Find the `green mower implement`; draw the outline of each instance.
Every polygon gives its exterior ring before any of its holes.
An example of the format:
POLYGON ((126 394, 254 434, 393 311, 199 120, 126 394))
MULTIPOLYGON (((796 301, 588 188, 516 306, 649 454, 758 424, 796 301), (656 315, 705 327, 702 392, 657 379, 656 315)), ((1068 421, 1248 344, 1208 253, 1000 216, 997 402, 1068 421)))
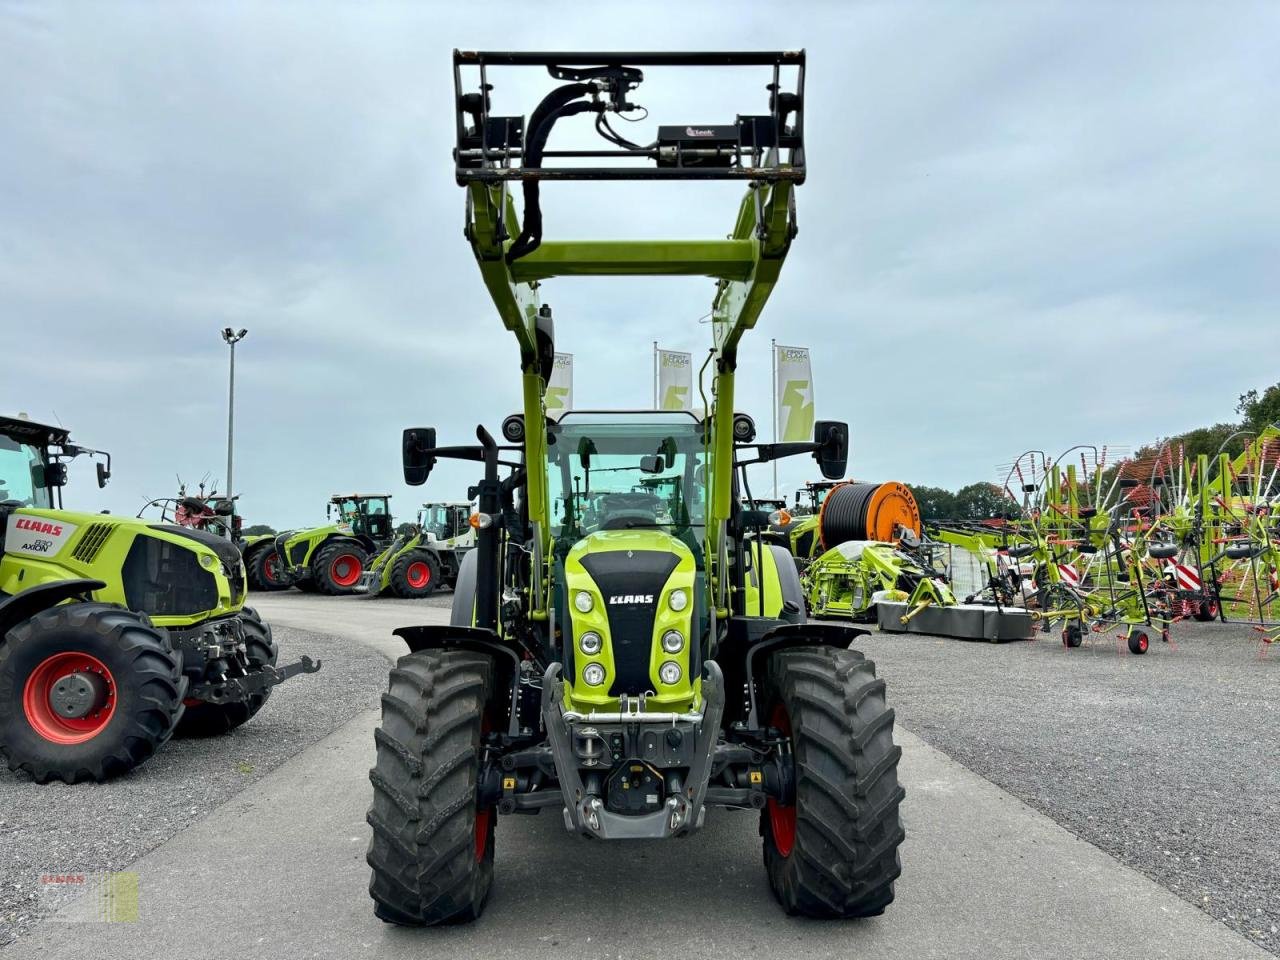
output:
POLYGON ((270 548, 263 548, 250 568, 253 585, 258 589, 275 590, 293 586, 303 591, 337 595, 355 593, 371 557, 376 556, 395 539, 393 521, 389 509, 390 494, 343 494, 333 496, 326 507, 327 515, 336 522, 320 527, 282 532, 275 537, 270 548))
MULTIPOLYGON (((72 444, 66 429, 0 416, 0 717, 0 748, 11 769, 25 771, 38 782, 102 780, 124 773, 148 758, 175 732, 202 737, 224 733, 246 722, 264 706, 274 686, 296 674, 320 669, 307 658, 281 669, 269 626, 245 605, 245 572, 238 549, 225 538, 196 528, 62 509, 61 490, 67 479, 67 462, 77 456, 97 453, 72 444)), ((100 486, 110 477, 109 457, 97 463, 100 486)))
POLYGON ((472 508, 469 502, 425 503, 419 512, 417 523, 407 532, 399 536, 370 562, 355 589, 358 593, 389 594, 402 598, 415 599, 429 596, 441 587, 454 588, 465 553, 475 546, 475 531, 470 522, 472 508))
MULTIPOLYGON (((421 485, 441 457, 477 462, 477 547, 463 559, 449 624, 396 630, 410 650, 391 671, 372 771, 371 897, 382 920, 411 925, 467 922, 482 913, 504 817, 548 810, 571 833, 601 841, 674 838, 697 832, 713 807, 749 810, 757 814, 767 880, 787 912, 824 917, 877 916, 893 900, 903 834, 892 713, 873 665, 849 647, 864 632, 846 624, 808 624, 794 564, 784 550, 745 535, 768 521, 762 511, 743 511, 751 495, 745 467, 793 455, 812 455, 825 477, 843 476, 849 443, 845 424, 820 420, 813 441, 757 444, 752 419, 734 410, 739 340, 757 323, 795 235, 794 187, 803 181, 804 53, 455 53, 457 124, 456 177, 467 193, 466 232, 489 296, 518 347, 524 409, 503 423, 500 443, 481 425, 473 445, 440 446, 433 428, 407 428, 401 441, 405 481, 421 485), (553 276, 708 276, 716 281, 703 413, 653 411, 569 412, 549 420, 544 400, 556 353, 552 313, 540 297, 553 276), (739 180, 747 191, 726 240, 545 241, 539 185, 571 180, 739 180), (632 114, 644 68, 667 67, 700 94, 709 68, 758 68, 764 112, 732 121, 659 126, 647 146, 620 137, 608 117, 632 114), (527 117, 492 114, 494 73, 524 66, 542 69, 560 82, 527 117), (585 113, 613 149, 549 149, 548 134, 585 113), (525 202, 519 215, 508 188, 518 183, 525 202)), ((637 848, 622 846, 612 871, 574 882, 604 885, 637 848)), ((736 72, 711 71, 716 85, 736 72)))

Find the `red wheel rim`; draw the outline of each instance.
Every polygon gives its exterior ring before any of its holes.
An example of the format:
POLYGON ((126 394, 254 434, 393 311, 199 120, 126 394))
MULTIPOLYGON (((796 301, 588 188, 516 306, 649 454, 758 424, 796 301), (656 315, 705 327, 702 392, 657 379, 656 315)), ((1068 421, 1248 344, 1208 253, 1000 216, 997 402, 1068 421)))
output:
POLYGON ((1145 652, 1148 648, 1149 644, 1149 638, 1144 634, 1139 637, 1138 646, 1141 651, 1145 652))
POLYGON ((331 563, 330 574, 331 580, 338 586, 345 587, 354 585, 360 578, 363 566, 360 558, 352 554, 343 554, 335 558, 331 563))
POLYGON ((79 652, 65 652, 52 655, 40 663, 28 678, 23 691, 23 710, 28 723, 45 740, 61 745, 74 745, 93 739, 111 722, 117 702, 116 687, 111 671, 97 658, 79 652), (54 712, 50 698, 59 680, 74 672, 91 672, 102 678, 106 685, 105 700, 98 710, 82 718, 63 717, 54 712))
POLYGON ((431 573, 429 565, 422 561, 414 561, 409 566, 406 572, 406 578, 409 585, 416 589, 424 588, 431 580, 431 573))
POLYGON ((273 552, 264 559, 262 570, 264 580, 270 583, 276 583, 278 578, 276 566, 279 562, 279 557, 277 553, 273 552))
MULTIPOLYGON (((796 809, 794 805, 783 805, 771 796, 767 802, 767 810, 774 844, 780 856, 786 858, 790 856, 794 847, 796 830, 796 809)), ((789 737, 792 732, 789 717, 784 705, 780 702, 773 707, 769 723, 789 737)))

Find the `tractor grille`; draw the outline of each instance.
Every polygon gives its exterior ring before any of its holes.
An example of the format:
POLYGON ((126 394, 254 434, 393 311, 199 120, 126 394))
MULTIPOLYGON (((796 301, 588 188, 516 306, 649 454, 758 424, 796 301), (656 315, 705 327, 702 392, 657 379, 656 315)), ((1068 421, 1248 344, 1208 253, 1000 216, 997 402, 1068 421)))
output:
POLYGON ((115 524, 100 522, 96 522, 88 525, 72 552, 73 559, 82 563, 90 564, 95 560, 114 529, 115 524))
POLYGON ((581 562, 602 594, 606 606, 615 671, 615 677, 608 695, 640 695, 653 687, 649 673, 655 616, 662 589, 680 560, 675 554, 656 550, 619 550, 587 554, 581 562), (627 596, 653 597, 649 603, 612 603, 612 599, 627 596))
POLYGON ((182 546, 145 535, 135 537, 122 569, 122 576, 127 604, 131 610, 162 616, 189 616, 215 609, 218 604, 218 592, 215 577, 200 566, 195 552, 182 546))
POLYGON ((306 556, 309 544, 306 540, 293 546, 289 552, 289 563, 294 566, 298 566, 302 564, 306 556))

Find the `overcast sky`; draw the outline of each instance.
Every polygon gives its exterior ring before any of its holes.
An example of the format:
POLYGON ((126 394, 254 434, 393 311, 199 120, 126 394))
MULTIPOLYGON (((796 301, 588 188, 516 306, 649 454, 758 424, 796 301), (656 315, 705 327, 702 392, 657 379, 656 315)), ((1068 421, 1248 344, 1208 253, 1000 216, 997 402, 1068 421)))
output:
MULTIPOLYGON (((739 407, 769 423, 769 339, 813 347, 817 416, 851 421, 854 476, 954 486, 985 478, 1029 446, 1054 452, 1077 442, 1132 444, 1231 415, 1237 393, 1280 380, 1280 4, 628 3, 338 4, 0 3, 0 411, 61 420, 83 442, 113 451, 116 477, 99 493, 87 469, 74 470, 68 505, 130 513, 176 483, 225 474, 227 324, 251 331, 238 350, 236 483, 248 521, 291 526, 320 521, 328 494, 355 488, 391 492, 399 515, 422 500, 460 498, 475 468, 443 465, 426 488, 406 488, 399 477, 399 430, 436 424, 444 441, 462 442, 518 407, 517 350, 492 311, 462 232, 464 195, 452 179, 451 49, 647 49, 808 48, 808 181, 798 192, 799 234, 775 294, 743 348, 739 407)), ((576 354, 578 406, 631 408, 651 403, 651 343, 705 353, 710 280, 555 280, 542 291, 556 311, 559 349, 576 354)), ((738 187, 558 184, 543 189, 547 237, 722 236, 734 221, 738 187)), ((721 122, 765 108, 759 76, 682 90, 653 70, 639 97, 657 122, 721 122)), ((534 87, 499 86, 497 112, 529 113, 534 87)), ((784 490, 816 474, 809 460, 782 467, 784 490)))

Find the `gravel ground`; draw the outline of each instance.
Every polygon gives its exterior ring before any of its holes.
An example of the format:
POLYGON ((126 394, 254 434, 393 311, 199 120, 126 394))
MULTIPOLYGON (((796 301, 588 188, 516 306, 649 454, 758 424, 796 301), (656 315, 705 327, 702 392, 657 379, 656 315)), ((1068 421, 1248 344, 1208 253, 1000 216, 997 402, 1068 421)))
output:
POLYGON ((1129 866, 1139 870, 1271 952, 1280 954, 1280 841, 1276 812, 1280 795, 1280 649, 1260 661, 1248 626, 1181 624, 1174 628, 1175 649, 1156 643, 1146 657, 1118 656, 1110 633, 1070 652, 1054 639, 1002 645, 876 633, 856 645, 876 661, 901 723, 920 737, 1129 866))
MULTIPOLYGON (((11 942, 58 904, 55 899, 39 891, 39 877, 45 873, 88 873, 119 870, 190 825, 276 767, 374 703, 385 686, 388 664, 376 651, 334 637, 276 627, 274 634, 281 646, 281 663, 291 662, 303 654, 325 661, 319 673, 296 677, 276 688, 269 703, 257 717, 228 736, 206 740, 171 740, 157 755, 124 777, 104 784, 39 785, 0 766, 0 946, 11 942)), ((252 824, 246 824, 245 842, 253 842, 252 824)))

